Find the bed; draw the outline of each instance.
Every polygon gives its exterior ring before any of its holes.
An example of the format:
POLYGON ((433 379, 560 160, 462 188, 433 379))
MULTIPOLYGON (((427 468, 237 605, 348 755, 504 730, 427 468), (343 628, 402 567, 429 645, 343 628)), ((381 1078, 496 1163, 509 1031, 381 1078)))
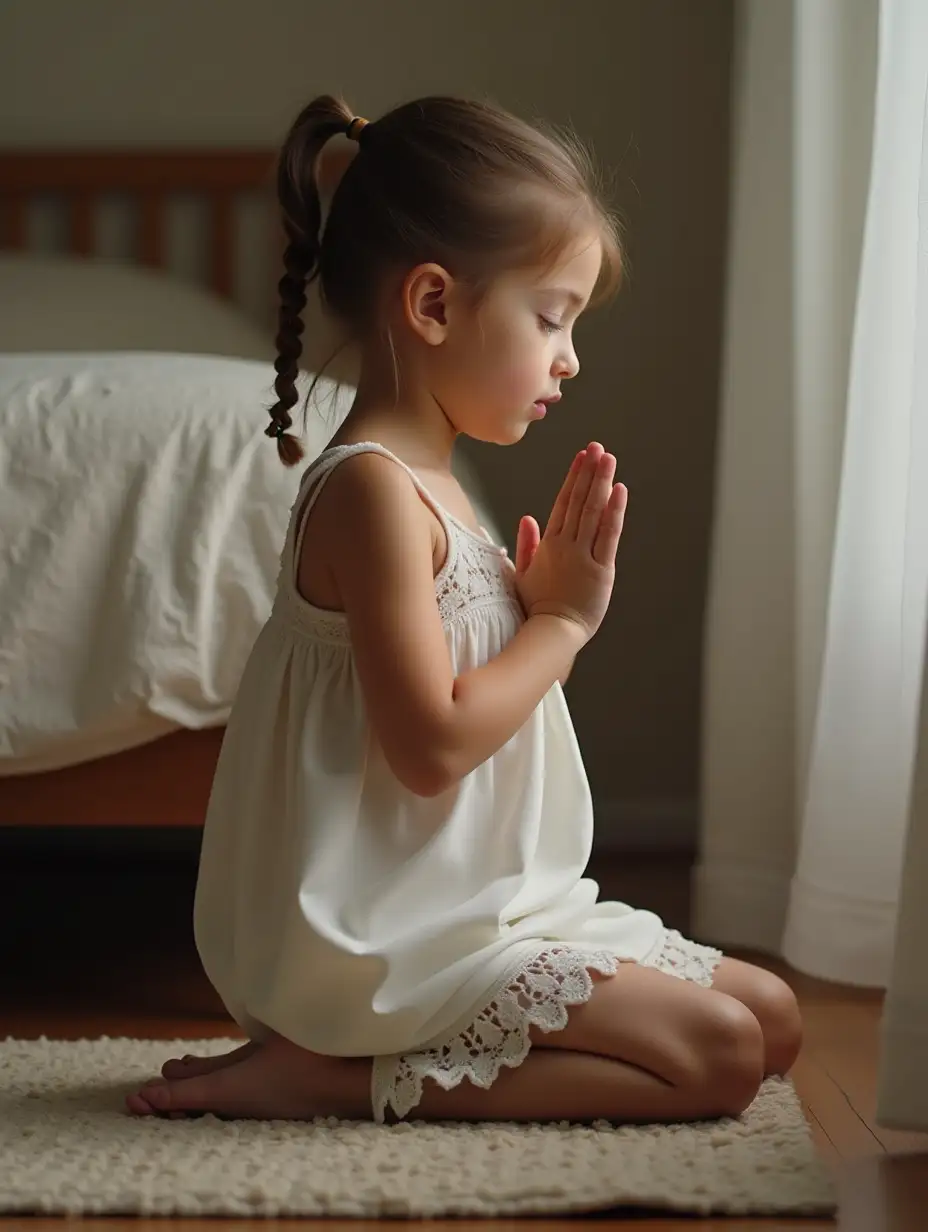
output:
MULTIPOLYGON (((280 466, 264 432, 273 376, 272 311, 280 248, 271 199, 273 152, 260 150, 0 153, 0 827, 200 827, 224 727, 249 647, 270 609, 284 531, 299 475, 280 466), (187 270, 179 274, 178 214, 186 208, 187 270)), ((304 437, 309 458, 322 449, 350 403, 351 388, 323 379, 304 437)), ((462 462, 457 472, 491 531, 494 523, 473 476, 462 462)))

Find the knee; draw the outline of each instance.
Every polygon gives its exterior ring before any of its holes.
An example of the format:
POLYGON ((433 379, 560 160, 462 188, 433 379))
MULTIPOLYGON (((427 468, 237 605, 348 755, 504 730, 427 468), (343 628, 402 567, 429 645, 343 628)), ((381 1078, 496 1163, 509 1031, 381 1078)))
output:
POLYGON ((783 980, 771 973, 767 973, 768 977, 764 982, 751 1008, 762 1029, 765 1045, 765 1068, 767 1073, 782 1075, 789 1071, 799 1055, 802 1043, 802 1021, 798 1002, 792 990, 783 980))
POLYGON ((757 1018, 744 1004, 725 994, 719 993, 706 1008, 701 1054, 701 1076, 712 1115, 737 1117, 748 1108, 757 1095, 764 1076, 765 1046, 762 1028, 757 1018))

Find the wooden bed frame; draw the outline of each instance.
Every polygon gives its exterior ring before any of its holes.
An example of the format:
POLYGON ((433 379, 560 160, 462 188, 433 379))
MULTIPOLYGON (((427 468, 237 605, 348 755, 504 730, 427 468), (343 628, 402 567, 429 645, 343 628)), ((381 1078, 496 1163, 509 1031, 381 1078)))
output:
POLYGON ((235 265, 234 218, 236 199, 244 193, 271 189, 275 154, 266 150, 190 150, 172 151, 0 151, 0 249, 27 250, 29 209, 37 198, 52 196, 64 201, 69 215, 68 250, 74 255, 95 256, 95 216, 101 198, 109 194, 125 195, 134 203, 138 218, 136 261, 149 267, 162 268, 165 263, 166 208, 172 197, 188 192, 208 201, 210 209, 210 287, 223 298, 232 298, 235 265))
MULTIPOLYGON (((67 245, 72 255, 95 256, 95 213, 101 199, 114 193, 129 198, 137 211, 135 262, 154 268, 165 267, 166 210, 171 198, 183 193, 205 198, 209 206, 209 286, 218 296, 232 300, 235 270, 235 209, 241 194, 272 190, 275 154, 270 150, 187 150, 161 151, 0 151, 0 249, 27 251, 29 210, 36 199, 53 196, 64 202, 68 214, 67 245)), ((181 731, 125 752, 61 770, 0 778, 0 827, 199 827, 202 823, 224 728, 205 731, 181 731)), ((269 262, 276 254, 269 235, 269 262)))

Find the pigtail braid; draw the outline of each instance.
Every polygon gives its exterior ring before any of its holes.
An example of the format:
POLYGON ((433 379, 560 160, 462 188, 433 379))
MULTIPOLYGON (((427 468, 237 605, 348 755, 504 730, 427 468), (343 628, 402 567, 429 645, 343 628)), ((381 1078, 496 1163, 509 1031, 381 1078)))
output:
POLYGON ((289 433, 293 420, 290 412, 298 401, 297 383, 304 327, 303 314, 307 301, 307 287, 318 277, 321 248, 322 206, 318 180, 319 156, 328 138, 346 132, 353 116, 344 103, 330 96, 321 96, 308 105, 296 119, 282 147, 277 169, 277 193, 287 244, 283 255, 284 273, 278 284, 279 299, 274 388, 278 400, 269 410, 271 421, 265 434, 277 440, 278 455, 285 465, 294 466, 304 457, 304 450, 297 436, 289 433))
POLYGON ((279 457, 285 465, 293 466, 302 459, 304 452, 298 438, 288 432, 293 422, 290 412, 299 400, 296 384, 299 373, 299 359, 302 352, 303 314, 307 301, 307 279, 315 260, 292 241, 286 247, 283 258, 285 271, 278 284, 279 303, 278 314, 278 331, 275 341, 277 356, 274 365, 277 375, 273 386, 278 400, 270 409, 271 423, 266 430, 266 436, 276 437, 279 457))

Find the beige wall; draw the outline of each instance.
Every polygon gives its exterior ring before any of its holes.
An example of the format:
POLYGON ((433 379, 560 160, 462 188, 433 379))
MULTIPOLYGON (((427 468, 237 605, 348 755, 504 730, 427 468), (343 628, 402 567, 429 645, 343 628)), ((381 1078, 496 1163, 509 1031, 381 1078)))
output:
POLYGON ((453 4, 438 0, 265 0, 8 0, 0 9, 0 145, 275 144, 298 107, 319 90, 342 92, 361 113, 374 116, 396 102, 427 91, 486 93, 519 111, 573 124, 612 172, 627 227, 631 275, 620 302, 580 326, 582 373, 557 411, 518 450, 474 449, 501 523, 512 530, 524 511, 543 518, 572 452, 594 437, 616 453, 631 499, 613 608, 604 628, 579 660, 568 694, 600 813, 602 841, 646 845, 695 835, 700 664, 719 359, 720 307, 727 188, 728 86, 732 14, 730 0, 589 0, 482 0, 453 4))

